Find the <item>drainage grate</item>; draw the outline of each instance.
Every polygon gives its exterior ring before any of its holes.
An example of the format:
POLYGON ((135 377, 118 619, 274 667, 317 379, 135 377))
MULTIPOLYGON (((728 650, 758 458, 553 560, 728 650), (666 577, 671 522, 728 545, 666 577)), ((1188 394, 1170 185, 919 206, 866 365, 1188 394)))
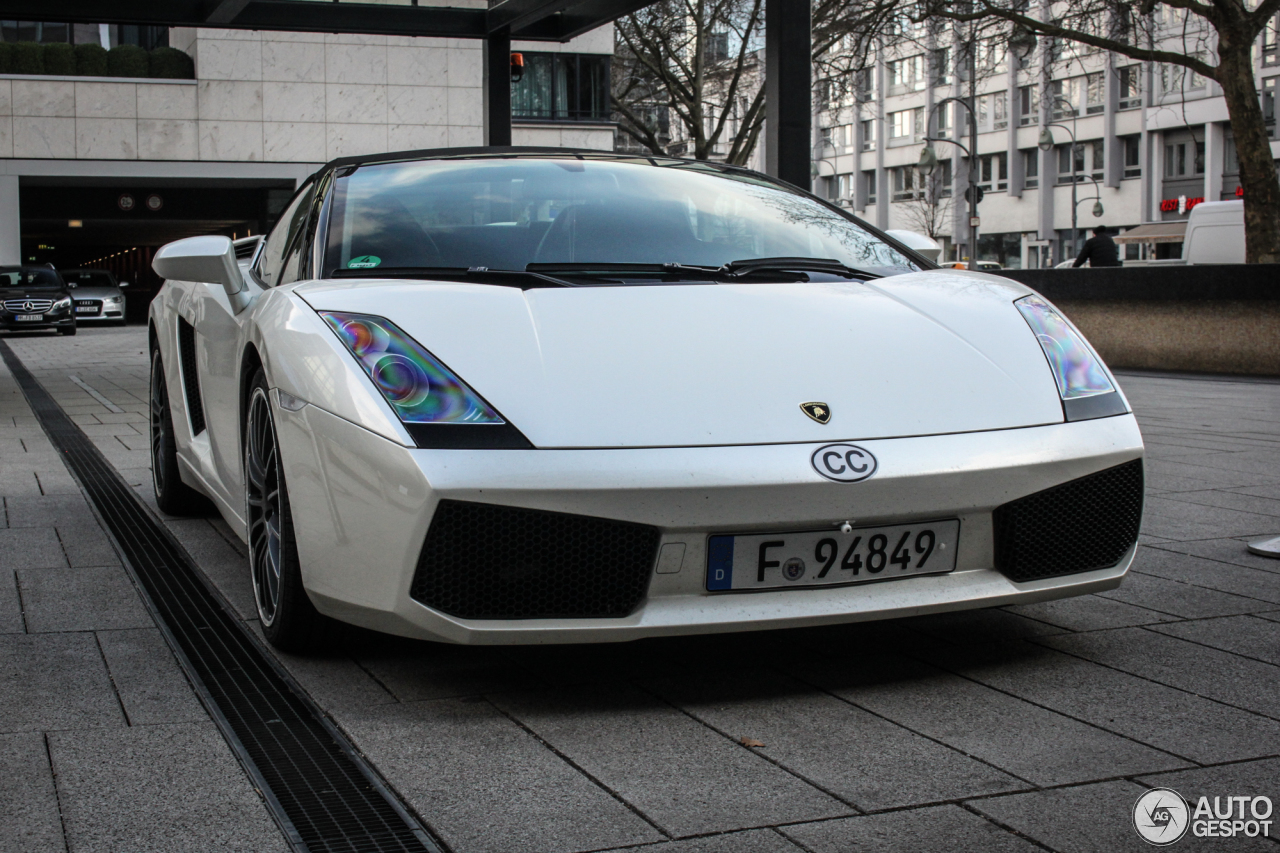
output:
POLYGON ((440 851, 439 847, 390 792, 383 781, 265 651, 204 580, 184 550, 154 518, 131 489, 2 340, 0 353, 48 436, 61 453, 112 537, 170 644, 214 718, 295 849, 315 853, 380 853, 384 851, 440 851))

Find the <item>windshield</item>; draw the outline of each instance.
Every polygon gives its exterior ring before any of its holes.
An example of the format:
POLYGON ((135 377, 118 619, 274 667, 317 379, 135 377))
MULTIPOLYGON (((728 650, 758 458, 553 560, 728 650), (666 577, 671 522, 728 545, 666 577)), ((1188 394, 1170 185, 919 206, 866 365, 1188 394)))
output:
POLYGON ((62 272, 63 278, 68 282, 80 287, 117 287, 111 272, 90 270, 84 271, 76 270, 62 272))
POLYGON ((60 289, 64 287, 63 283, 57 272, 51 269, 35 267, 31 268, 21 267, 0 267, 0 287, 13 287, 30 289, 35 288, 55 288, 60 289))
POLYGON ((586 160, 574 158, 518 158, 510 159, 408 162, 362 166, 336 183, 327 247, 325 271, 409 267, 485 267, 491 270, 524 270, 528 264, 677 264, 718 267, 735 260, 784 257, 829 258, 851 267, 888 273, 919 269, 912 260, 851 220, 812 199, 747 174, 726 173, 710 165, 680 162, 655 166, 646 161, 586 160))

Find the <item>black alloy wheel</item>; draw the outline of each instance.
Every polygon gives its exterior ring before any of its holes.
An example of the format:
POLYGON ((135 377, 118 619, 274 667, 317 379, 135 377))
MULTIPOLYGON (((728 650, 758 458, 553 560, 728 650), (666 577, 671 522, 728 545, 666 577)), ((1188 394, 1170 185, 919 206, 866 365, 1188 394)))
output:
POLYGON ((181 481, 177 459, 177 449, 162 358, 157 348, 152 354, 150 385, 150 430, 153 485, 157 505, 162 512, 177 516, 204 515, 212 509, 208 499, 181 481))
POLYGON ((329 620, 317 611, 302 585, 300 566, 271 401, 264 372, 258 370, 252 383, 245 432, 245 485, 250 569, 258 612, 264 634, 271 643, 282 650, 301 653, 313 650, 322 644, 329 620))

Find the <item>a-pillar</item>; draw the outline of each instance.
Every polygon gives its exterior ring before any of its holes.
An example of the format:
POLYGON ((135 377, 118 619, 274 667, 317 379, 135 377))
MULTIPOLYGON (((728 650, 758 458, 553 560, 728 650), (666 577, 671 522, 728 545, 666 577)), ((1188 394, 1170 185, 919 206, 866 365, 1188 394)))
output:
POLYGON ((766 172, 807 191, 811 187, 812 128, 811 59, 811 13, 809 0, 766 0, 766 172))
POLYGON ((510 32, 504 29, 489 35, 485 40, 484 75, 484 134, 485 146, 508 146, 512 144, 510 55, 511 51, 510 32))
POLYGON ((15 175, 0 175, 0 265, 19 265, 22 261, 20 238, 19 188, 19 177, 15 175))

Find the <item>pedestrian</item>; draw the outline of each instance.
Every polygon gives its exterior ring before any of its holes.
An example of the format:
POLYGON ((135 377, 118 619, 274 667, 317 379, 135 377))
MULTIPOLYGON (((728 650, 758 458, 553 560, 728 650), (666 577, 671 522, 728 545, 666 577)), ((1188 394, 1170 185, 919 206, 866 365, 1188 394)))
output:
POLYGON ((1098 225, 1093 231, 1094 236, 1086 241, 1079 255, 1073 264, 1073 268, 1081 267, 1086 261, 1093 267, 1116 267, 1122 265, 1119 259, 1119 251, 1117 245, 1111 237, 1106 226, 1098 225))

